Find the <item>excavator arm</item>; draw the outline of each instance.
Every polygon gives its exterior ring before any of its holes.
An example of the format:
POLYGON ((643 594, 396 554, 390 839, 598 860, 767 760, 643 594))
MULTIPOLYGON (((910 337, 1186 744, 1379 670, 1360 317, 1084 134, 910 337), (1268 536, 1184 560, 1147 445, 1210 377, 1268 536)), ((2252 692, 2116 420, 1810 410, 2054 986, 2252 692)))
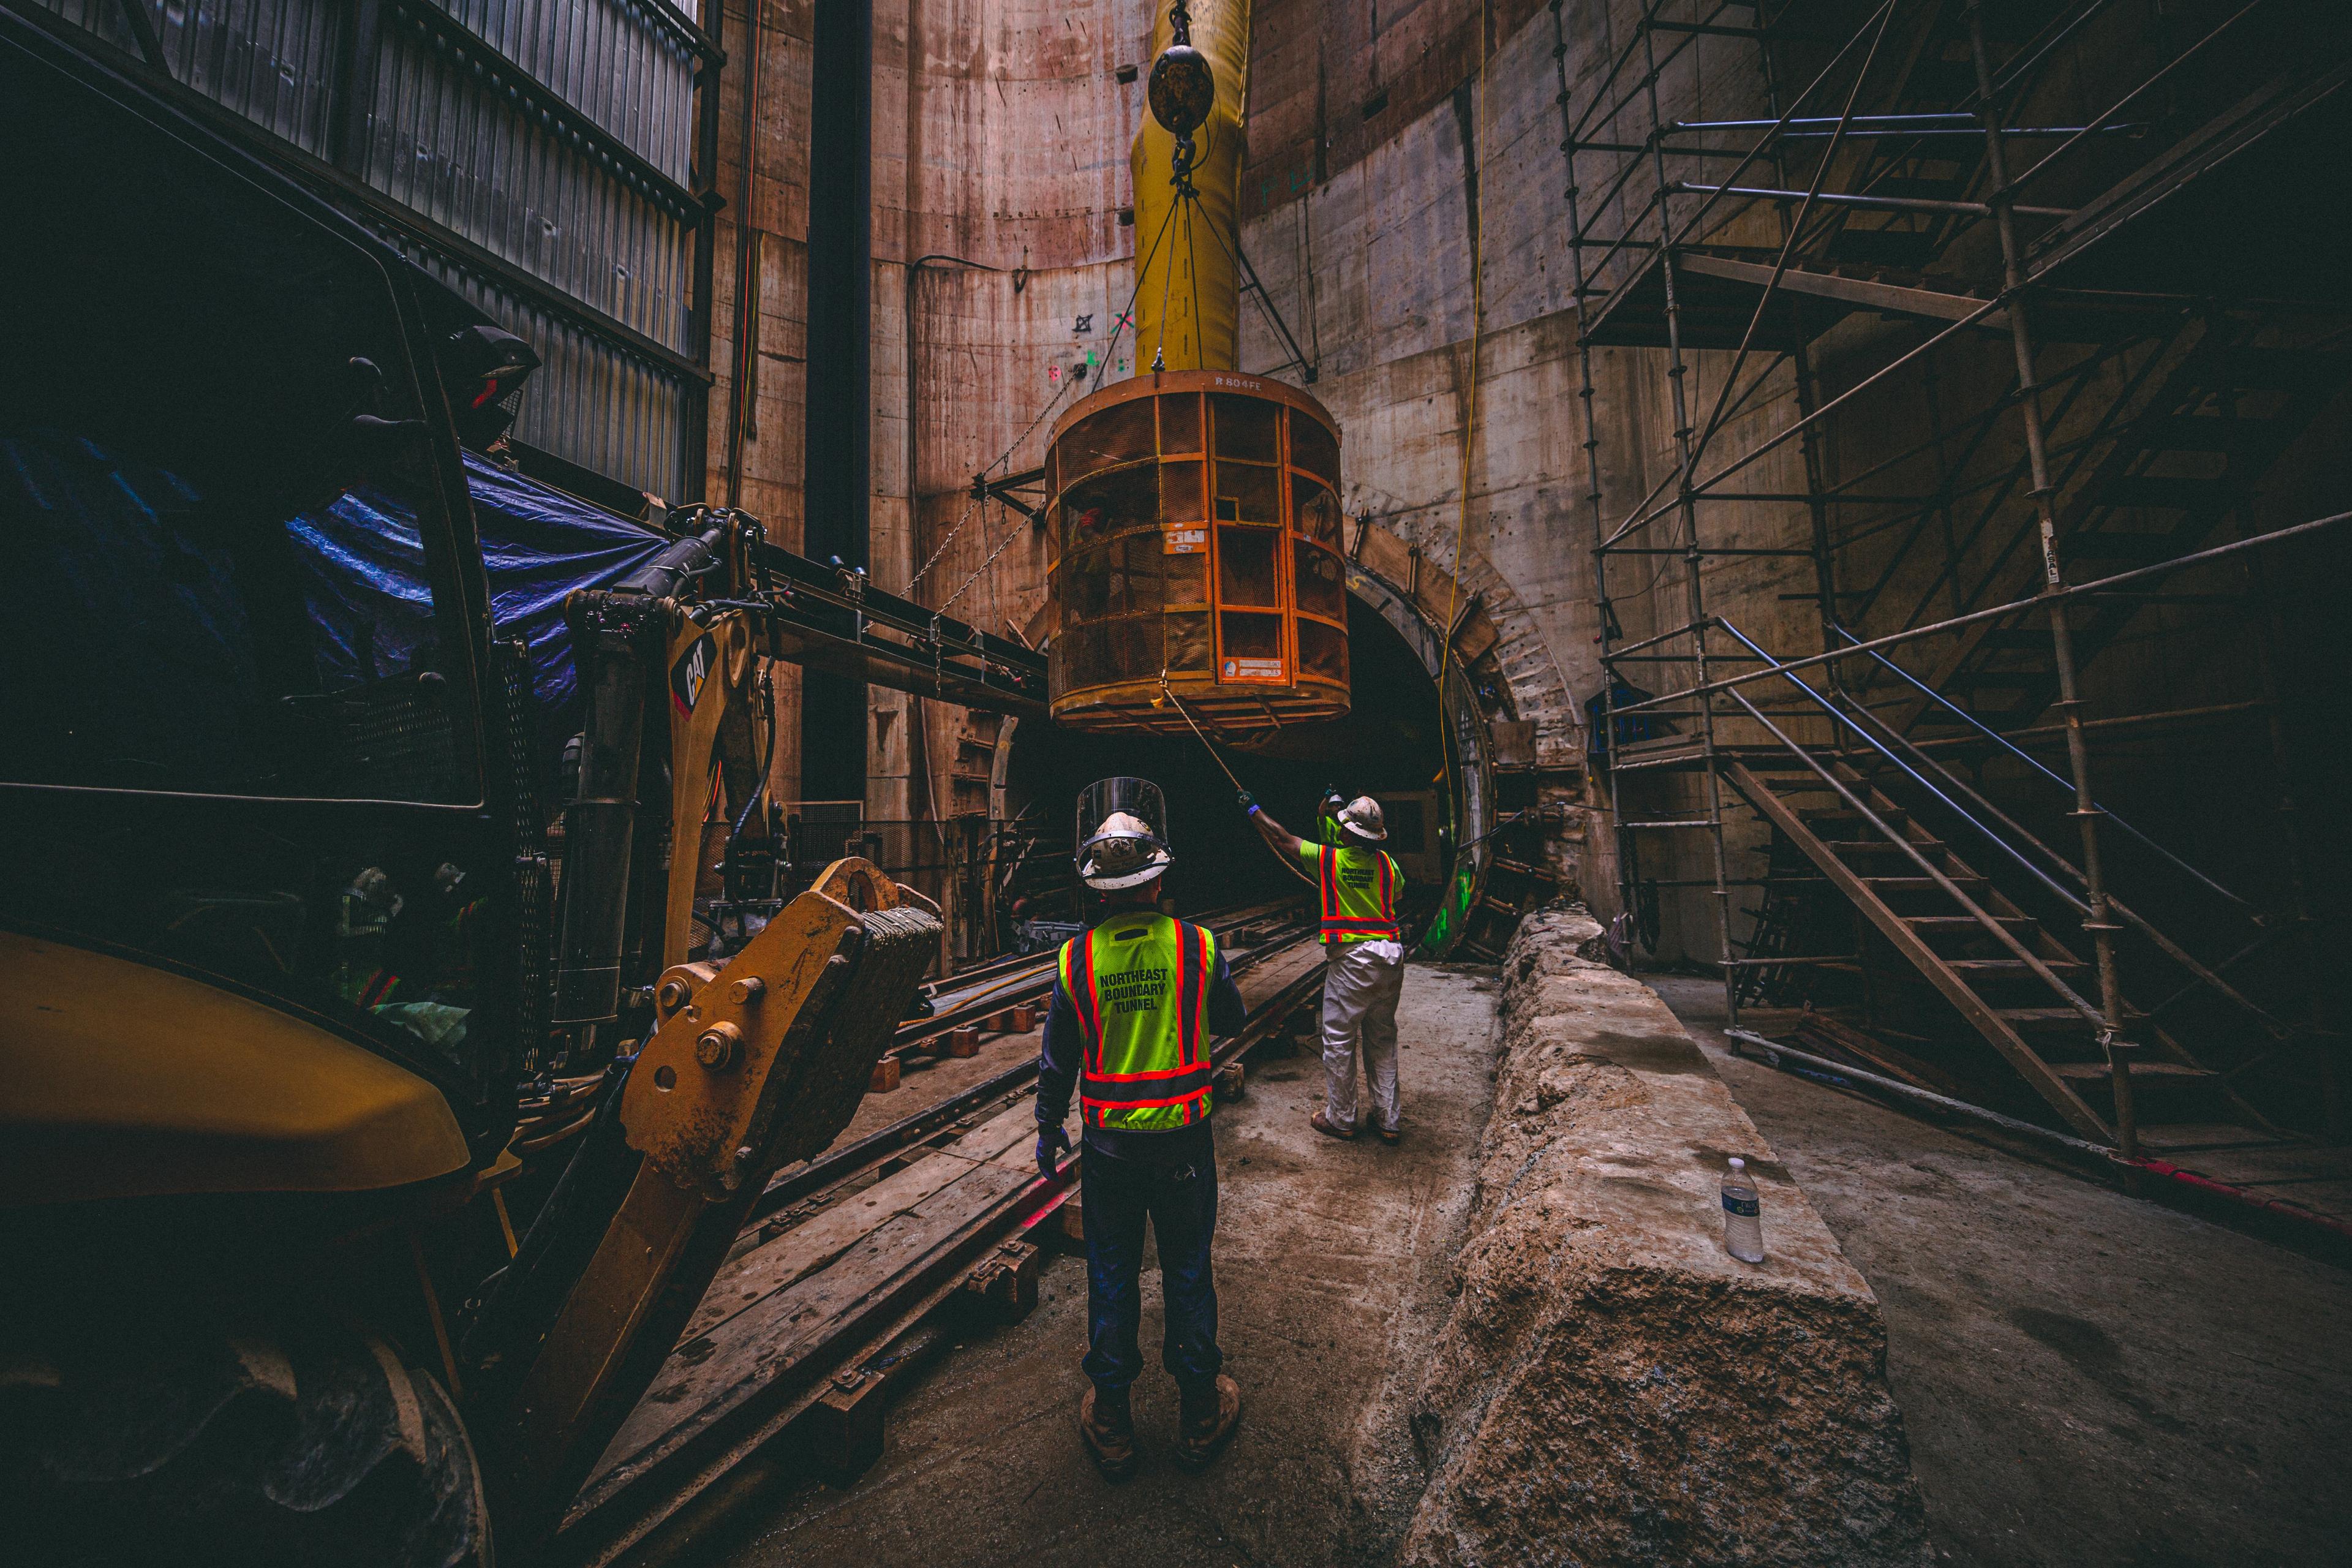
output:
POLYGON ((760 788, 752 738, 759 670, 745 564, 757 525, 725 517, 715 529, 682 539, 609 593, 576 595, 571 610, 589 704, 577 791, 570 807, 556 1023, 627 1032, 631 947, 659 947, 651 1033, 609 1068, 598 1116, 507 1270, 494 1282, 465 1340, 469 1422, 507 1539, 543 1540, 673 1348, 775 1168, 822 1151, 846 1124, 939 943, 937 910, 863 859, 839 860, 723 962, 688 958, 704 828, 713 800, 749 801, 760 788), (664 813, 667 856, 637 837, 664 813))
POLYGON ((531 1538, 547 1533, 671 1350, 777 1166, 821 1152, 846 1124, 937 944, 939 923, 866 861, 843 860, 814 889, 797 897, 726 964, 680 963, 664 975, 659 991, 666 1017, 632 1063, 616 1069, 616 1115, 578 1158, 611 1166, 603 1180, 621 1194, 539 1340, 513 1344, 496 1409, 478 1408, 474 1429, 506 1528, 531 1538))

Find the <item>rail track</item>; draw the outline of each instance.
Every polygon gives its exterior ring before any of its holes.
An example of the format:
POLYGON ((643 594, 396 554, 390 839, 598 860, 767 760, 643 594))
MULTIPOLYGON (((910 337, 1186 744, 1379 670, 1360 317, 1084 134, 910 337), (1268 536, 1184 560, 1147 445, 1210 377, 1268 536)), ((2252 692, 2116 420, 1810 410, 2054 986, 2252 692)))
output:
MULTIPOLYGON (((952 1300, 1010 1319, 1034 1303, 1039 1240, 1060 1228, 1060 1208, 1076 1189, 1076 1154, 1066 1155, 1054 1180, 1041 1179, 1033 1164, 1034 1050, 1033 1043, 1003 1070, 774 1176, 678 1345, 576 1500, 555 1542, 555 1559, 589 1568, 613 1563, 751 1457, 782 1438, 797 1440, 819 1470, 840 1475, 877 1445, 889 1385, 941 1331, 935 1325, 952 1300)), ((1224 1070, 1277 1031, 1318 994, 1323 971, 1313 923, 1294 898, 1196 916, 1217 931, 1251 1011, 1246 1026, 1213 1046, 1213 1060, 1224 1070)), ((930 984, 930 1016, 908 1022, 891 1049, 913 1056, 941 1034, 1050 994, 1055 967, 1049 955, 991 964, 930 984)), ((1003 1037, 996 1047, 1034 1042, 1034 1032, 1003 1037)))

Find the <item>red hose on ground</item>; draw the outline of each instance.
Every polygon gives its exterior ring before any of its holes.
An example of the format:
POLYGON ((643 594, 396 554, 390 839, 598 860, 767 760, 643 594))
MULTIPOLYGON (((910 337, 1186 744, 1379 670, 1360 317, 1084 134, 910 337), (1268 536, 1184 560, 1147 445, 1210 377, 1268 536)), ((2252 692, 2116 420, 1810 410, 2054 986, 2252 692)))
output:
POLYGON ((2342 1239, 2352 1240, 2352 1226, 2294 1205, 2266 1197, 2244 1188, 2226 1184, 2160 1160, 2143 1157, 2117 1161, 2117 1164, 2137 1169, 2195 1190, 2221 1196, 2242 1205, 2329 1231, 2342 1239))

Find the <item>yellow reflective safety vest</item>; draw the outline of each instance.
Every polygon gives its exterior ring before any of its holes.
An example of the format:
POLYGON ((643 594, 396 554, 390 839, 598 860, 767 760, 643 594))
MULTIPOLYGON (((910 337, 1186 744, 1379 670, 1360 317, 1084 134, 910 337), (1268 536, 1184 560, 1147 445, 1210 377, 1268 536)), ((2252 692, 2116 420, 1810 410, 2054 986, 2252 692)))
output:
POLYGON ((1078 1091, 1082 1119, 1090 1126, 1133 1131, 1171 1131, 1205 1119, 1213 1111, 1207 1026, 1207 998, 1215 959, 1215 938, 1208 930, 1150 910, 1118 915, 1062 946, 1058 960, 1059 978, 1077 1016, 1085 1044, 1078 1091))
POLYGON ((1326 946, 1376 940, 1400 941, 1401 931, 1396 914, 1396 889, 1401 878, 1394 863, 1385 852, 1351 846, 1301 845, 1300 858, 1317 872, 1321 936, 1326 946))

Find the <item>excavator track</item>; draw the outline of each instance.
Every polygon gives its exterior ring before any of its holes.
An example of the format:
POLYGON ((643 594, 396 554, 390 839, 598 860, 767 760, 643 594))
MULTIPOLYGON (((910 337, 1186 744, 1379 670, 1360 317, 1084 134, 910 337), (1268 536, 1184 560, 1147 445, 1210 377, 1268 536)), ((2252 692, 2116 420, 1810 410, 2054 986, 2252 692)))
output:
POLYGON ((488 1568, 491 1535, 473 1447, 447 1394, 429 1373, 405 1366, 383 1342, 325 1320, 278 1325, 216 1324, 180 1306, 123 1312, 80 1320, 54 1333, 35 1333, 0 1358, 0 1498, 16 1561, 54 1565, 173 1568, 190 1562, 191 1541, 236 1541, 240 1561, 262 1568, 332 1563, 363 1568, 488 1568))

